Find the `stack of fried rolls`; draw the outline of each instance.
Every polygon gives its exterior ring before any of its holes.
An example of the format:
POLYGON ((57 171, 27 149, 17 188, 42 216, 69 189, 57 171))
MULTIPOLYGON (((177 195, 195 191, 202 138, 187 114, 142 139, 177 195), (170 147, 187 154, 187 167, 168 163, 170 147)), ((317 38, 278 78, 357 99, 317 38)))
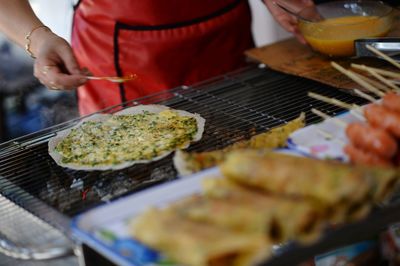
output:
POLYGON ((220 166, 222 177, 204 179, 202 193, 192 195, 175 202, 164 208, 151 208, 132 221, 132 233, 135 238, 147 245, 158 250, 176 262, 186 265, 253 265, 268 257, 273 243, 281 243, 294 240, 304 243, 309 243, 316 240, 327 226, 356 220, 365 216, 375 203, 381 202, 390 196, 399 181, 397 169, 353 166, 331 161, 324 161, 264 151, 242 150, 229 153, 225 161, 220 166))
POLYGON ((335 161, 321 160, 261 151, 248 151, 234 152, 230 153, 225 161, 221 166, 221 173, 229 180, 250 188, 277 195, 295 197, 310 201, 316 201, 325 209, 331 212, 330 217, 340 222, 361 218, 366 214, 374 203, 382 202, 390 196, 399 181, 399 169, 370 166, 354 166, 335 161))

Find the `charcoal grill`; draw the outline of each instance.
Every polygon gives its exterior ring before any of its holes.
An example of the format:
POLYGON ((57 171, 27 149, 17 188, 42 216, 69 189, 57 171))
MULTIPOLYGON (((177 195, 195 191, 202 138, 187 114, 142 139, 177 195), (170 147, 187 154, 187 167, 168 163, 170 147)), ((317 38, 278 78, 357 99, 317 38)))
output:
MULTIPOLYGON (((23 259, 45 259, 63 255, 70 251, 73 247, 69 230, 70 218, 93 207, 109 202, 147 187, 178 178, 170 156, 159 161, 143 165, 136 165, 124 170, 96 172, 75 171, 57 166, 47 153, 47 141, 61 130, 76 124, 81 119, 75 119, 35 133, 9 141, 0 145, 0 239, 0 252, 23 259), (29 231, 46 232, 38 237, 29 231), (27 238, 33 238, 37 242, 20 241, 27 238), (13 222, 5 223, 6 218, 13 222)), ((142 104, 163 104, 173 108, 201 114, 207 120, 203 139, 191 146, 188 150, 203 151, 217 149, 267 130, 298 117, 301 112, 306 112, 307 124, 319 122, 320 118, 309 112, 312 107, 323 111, 331 115, 337 115, 345 110, 338 107, 315 100, 306 96, 309 91, 318 93, 350 103, 364 104, 365 100, 340 90, 308 80, 272 71, 263 65, 252 65, 243 69, 189 87, 183 86, 108 108, 104 112, 114 113, 122 108, 142 104)))

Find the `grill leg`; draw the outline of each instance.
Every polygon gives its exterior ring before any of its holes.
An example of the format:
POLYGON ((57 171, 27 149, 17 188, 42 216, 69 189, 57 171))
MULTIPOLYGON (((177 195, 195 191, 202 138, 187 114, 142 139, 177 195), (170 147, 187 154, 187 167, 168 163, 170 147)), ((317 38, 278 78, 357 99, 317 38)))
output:
POLYGON ((78 260, 78 266, 86 266, 83 250, 83 246, 81 245, 76 245, 74 250, 74 254, 77 256, 78 260))

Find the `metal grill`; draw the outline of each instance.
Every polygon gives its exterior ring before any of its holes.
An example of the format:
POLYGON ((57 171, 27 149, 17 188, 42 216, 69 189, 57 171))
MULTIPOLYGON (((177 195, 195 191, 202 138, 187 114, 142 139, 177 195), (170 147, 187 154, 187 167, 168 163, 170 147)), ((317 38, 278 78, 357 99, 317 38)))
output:
POLYGON ((0 238, 0 252, 8 256, 23 259, 43 260, 68 255, 73 245, 63 234, 27 211, 21 208, 17 208, 14 203, 5 198, 0 195, 0 215, 1 219, 0 238))
MULTIPOLYGON (((203 151, 217 149, 277 126, 299 116, 300 112, 306 112, 307 123, 317 122, 321 119, 310 112, 311 107, 317 108, 331 115, 335 115, 345 110, 310 98, 306 94, 311 91, 351 103, 364 104, 365 100, 322 84, 297 77, 285 75, 259 66, 252 66, 190 87, 181 87, 142 98, 128 103, 124 106, 154 103, 201 114, 206 120, 205 132, 202 139, 189 148, 194 151, 203 151)), ((109 202, 117 198, 147 187, 176 178, 177 174, 172 165, 171 156, 149 164, 137 165, 124 170, 95 172, 75 171, 57 166, 48 154, 47 147, 48 139, 54 136, 56 132, 77 123, 79 118, 5 143, 0 145, 0 194, 68 235, 68 226, 69 218, 97 205, 109 202)), ((106 111, 113 112, 120 110, 123 106, 113 106, 106 111)), ((7 207, 0 200, 0 210, 7 211, 7 207)), ((4 234, 5 227, 1 226, 0 232, 4 234)), ((13 211, 10 207, 9 215, 14 215, 13 211)), ((16 229, 14 234, 21 233, 16 229)), ((3 219, 0 215, 0 225, 3 219)))

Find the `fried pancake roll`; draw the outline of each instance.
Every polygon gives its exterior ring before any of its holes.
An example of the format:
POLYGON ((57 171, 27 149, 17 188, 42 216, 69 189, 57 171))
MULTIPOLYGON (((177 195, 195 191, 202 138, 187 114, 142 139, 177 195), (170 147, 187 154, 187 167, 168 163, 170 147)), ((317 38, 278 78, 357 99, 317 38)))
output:
POLYGON ((228 155, 226 160, 221 166, 221 170, 224 176, 241 184, 278 194, 295 196, 308 197, 321 201, 325 204, 331 206, 344 202, 363 202, 369 199, 372 188, 376 182, 360 168, 337 162, 319 160, 270 152, 260 152, 244 150, 239 152, 233 152, 228 155))
POLYGON ((256 234, 241 233, 204 223, 200 223, 183 217, 170 209, 163 210, 152 208, 147 211, 132 221, 131 230, 133 237, 152 248, 161 252, 169 258, 180 264, 192 266, 223 265, 231 265, 235 266, 248 265, 252 265, 266 258, 269 254, 271 246, 265 242, 265 238, 261 237, 256 234))
MULTIPOLYGON (((272 211, 267 209, 262 210, 258 210, 257 206, 247 204, 243 202, 231 201, 227 198, 210 198, 199 194, 197 195, 193 195, 178 202, 173 205, 172 208, 177 214, 183 217, 200 222, 209 223, 218 226, 236 231, 260 234, 267 232, 268 240, 271 236, 269 228, 272 223, 272 211)), ((276 240, 281 241, 281 237, 276 240)))
POLYGON ((348 222, 353 222, 361 219, 367 216, 370 211, 375 204, 383 204, 388 201, 396 190, 398 186, 400 178, 399 177, 399 172, 396 168, 380 167, 372 166, 374 167, 358 166, 356 171, 362 172, 365 177, 372 184, 369 193, 369 200, 348 202, 342 202, 339 204, 335 205, 335 216, 330 220, 335 223, 348 222))
POLYGON ((365 172, 365 175, 371 178, 375 184, 373 185, 371 194, 374 202, 377 203, 381 203, 387 201, 390 197, 394 193, 396 189, 398 189, 400 178, 400 170, 396 168, 380 167, 365 167, 359 166, 359 168, 365 172))
POLYGON ((277 148, 286 146, 287 139, 291 133, 300 128, 304 127, 305 123, 305 114, 301 113, 299 117, 291 121, 286 124, 272 129, 266 132, 254 136, 247 140, 240 141, 219 150, 204 152, 186 152, 181 150, 177 150, 173 159, 175 167, 180 175, 188 175, 210 167, 216 166, 224 160, 226 154, 230 151, 246 148, 254 149, 267 148, 277 148))
POLYGON ((203 180, 204 195, 202 198, 198 207, 184 211, 198 219, 206 219, 224 226, 233 228, 237 230, 260 231, 269 239, 273 242, 283 242, 289 240, 298 240, 304 242, 314 240, 319 236, 324 226, 325 213, 323 208, 315 202, 271 195, 243 187, 228 180, 223 178, 203 180), (194 212, 192 215, 192 211, 200 208, 204 212, 194 212), (250 214, 244 215, 245 211, 250 214), (222 204, 224 207, 219 208, 222 204))

